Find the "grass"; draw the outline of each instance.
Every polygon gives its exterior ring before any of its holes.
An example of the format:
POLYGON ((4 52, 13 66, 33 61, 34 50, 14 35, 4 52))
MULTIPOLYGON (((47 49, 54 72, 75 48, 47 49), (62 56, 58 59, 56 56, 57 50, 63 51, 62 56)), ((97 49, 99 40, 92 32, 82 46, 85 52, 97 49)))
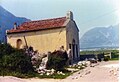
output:
POLYGON ((88 67, 85 65, 82 66, 78 66, 72 67, 67 67, 70 68, 77 69, 81 70, 85 68, 85 67, 88 67), (85 66, 84 68, 83 66, 84 66, 85 66), (80 68, 79 69, 79 67, 80 67, 80 68))
MULTIPOLYGON (((30 78, 36 78, 34 77, 43 78, 48 78, 59 79, 63 79, 73 74, 74 73, 79 71, 80 70, 85 69, 81 67, 79 70, 73 72, 66 70, 62 70, 62 71, 65 75, 55 73, 51 75, 47 75, 45 74, 41 75, 35 72, 31 72, 29 73, 23 74, 19 72, 15 72, 11 71, 12 72, 9 71, 7 71, 3 70, 5 71, 0 71, 0 76, 14 76, 20 78, 27 78, 25 79, 30 78)), ((77 68, 75 67, 70 67, 75 69, 77 68)))
POLYGON ((56 73, 52 75, 37 75, 37 77, 42 78, 50 78, 59 79, 63 79, 71 75, 73 73, 69 72, 67 73, 65 73, 65 75, 58 74, 56 73))
POLYGON ((109 60, 115 61, 113 60, 119 60, 119 58, 113 58, 109 60))
POLYGON ((81 50, 80 55, 91 54, 100 54, 104 53, 104 54, 108 52, 118 53, 117 54, 119 53, 119 50, 99 50, 93 51, 89 51, 85 50, 87 51, 82 51, 81 50))
POLYGON ((13 71, 11 72, 6 71, 5 73, 5 70, 0 72, 0 76, 13 76, 21 78, 29 78, 36 77, 37 73, 34 72, 28 73, 23 74, 23 73, 13 71))
POLYGON ((50 78, 59 79, 63 79, 71 75, 73 73, 69 71, 64 70, 66 71, 63 71, 63 72, 65 75, 54 73, 56 74, 51 75, 47 75, 45 74, 41 75, 37 73, 34 72, 23 74, 19 72, 10 72, 3 70, 5 71, 1 71, 0 74, 0 76, 14 76, 20 78, 32 78, 36 77, 41 78, 50 78))
POLYGON ((111 61, 118 60, 119 60, 119 50, 98 50, 96 51, 82 51, 81 50, 80 55, 84 55, 88 54, 86 55, 92 54, 96 54, 94 55, 99 54, 103 54, 104 52, 104 55, 108 55, 108 52, 111 52, 112 59, 110 59, 111 61))
POLYGON ((55 73, 51 75, 42 74, 44 75, 37 74, 36 77, 41 78, 50 78, 59 79, 63 79, 71 75, 73 73, 70 71, 66 70, 62 70, 62 71, 65 75, 55 73))

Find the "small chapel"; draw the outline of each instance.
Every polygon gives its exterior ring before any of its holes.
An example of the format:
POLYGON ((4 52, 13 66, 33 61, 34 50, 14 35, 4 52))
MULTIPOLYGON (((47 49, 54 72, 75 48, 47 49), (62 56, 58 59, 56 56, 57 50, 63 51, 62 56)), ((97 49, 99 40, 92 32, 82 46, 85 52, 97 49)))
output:
POLYGON ((61 46, 64 46, 64 48, 67 52, 68 49, 71 49, 71 53, 73 57, 73 61, 76 60, 78 60, 80 56, 79 53, 80 50, 79 45, 79 30, 73 17, 73 13, 70 11, 68 12, 67 12, 66 16, 57 18, 47 19, 33 21, 25 22, 22 24, 18 26, 17 27, 17 23, 15 23, 13 29, 8 30, 6 31, 7 37, 7 43, 11 44, 14 47, 20 49, 24 48, 26 46, 31 46, 36 50, 38 50, 38 52, 43 53, 50 51, 52 52, 57 49, 61 46))

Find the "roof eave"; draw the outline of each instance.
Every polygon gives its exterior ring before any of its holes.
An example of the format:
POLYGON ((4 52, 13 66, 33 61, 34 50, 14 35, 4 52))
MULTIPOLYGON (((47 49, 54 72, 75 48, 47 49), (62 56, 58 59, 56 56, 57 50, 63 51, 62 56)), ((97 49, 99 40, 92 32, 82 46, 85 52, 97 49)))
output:
POLYGON ((50 28, 40 29, 28 30, 19 31, 15 32, 11 32, 7 31, 7 34, 13 34, 22 33, 29 32, 33 32, 45 30, 52 29, 65 28, 67 26, 62 26, 60 27, 50 28))

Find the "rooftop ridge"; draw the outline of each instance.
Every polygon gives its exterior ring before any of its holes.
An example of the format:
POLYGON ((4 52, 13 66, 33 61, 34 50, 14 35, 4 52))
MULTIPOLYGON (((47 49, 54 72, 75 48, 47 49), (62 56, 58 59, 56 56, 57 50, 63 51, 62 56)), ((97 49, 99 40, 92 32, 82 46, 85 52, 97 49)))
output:
POLYGON ((62 17, 58 17, 54 18, 47 18, 40 20, 31 20, 33 21, 23 22, 26 23, 36 22, 43 21, 52 20, 59 19, 66 18, 66 16, 62 17))

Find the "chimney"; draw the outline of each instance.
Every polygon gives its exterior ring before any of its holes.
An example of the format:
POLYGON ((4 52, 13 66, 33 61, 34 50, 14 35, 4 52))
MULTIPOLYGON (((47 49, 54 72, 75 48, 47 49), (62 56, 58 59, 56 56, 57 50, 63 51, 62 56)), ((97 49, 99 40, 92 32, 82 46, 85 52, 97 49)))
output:
POLYGON ((14 26, 14 30, 18 29, 17 28, 17 23, 15 21, 14 26))
POLYGON ((68 19, 73 20, 73 13, 70 11, 68 11, 66 17, 68 19))

